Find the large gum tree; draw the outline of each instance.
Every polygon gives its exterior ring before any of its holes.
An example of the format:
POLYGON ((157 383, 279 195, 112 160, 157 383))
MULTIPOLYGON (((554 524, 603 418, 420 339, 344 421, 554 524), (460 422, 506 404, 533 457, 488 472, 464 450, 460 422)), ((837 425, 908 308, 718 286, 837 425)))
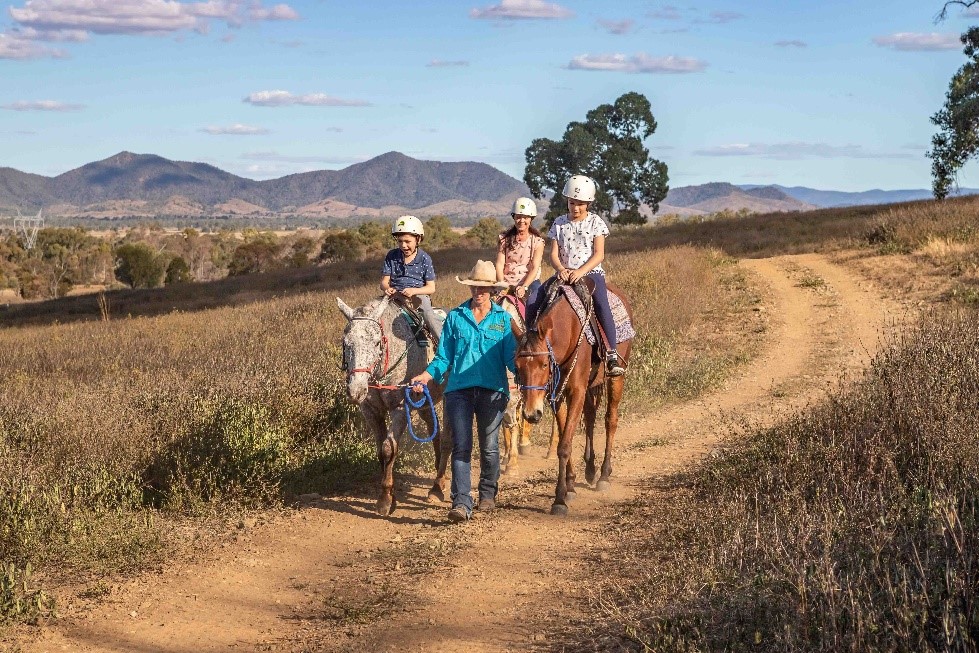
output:
MULTIPOLYGON (((955 183, 957 172, 979 152, 979 27, 972 27, 960 37, 968 61, 952 77, 943 107, 930 120, 940 129, 932 138, 932 147, 926 155, 932 160, 932 176, 933 194, 938 199, 945 199, 955 183)), ((950 7, 957 5, 966 8, 979 4, 979 0, 955 0, 944 4, 936 19, 941 21, 945 18, 950 7)))
POLYGON ((616 224, 642 224, 647 220, 640 212, 640 205, 645 204, 655 213, 669 189, 667 164, 650 157, 644 142, 655 132, 657 125, 647 98, 635 91, 620 96, 613 104, 604 104, 588 112, 585 121, 569 123, 560 142, 545 138, 535 139, 527 149, 524 181, 536 198, 543 198, 548 191, 553 192, 546 218, 548 224, 567 210, 561 191, 568 178, 576 174, 584 174, 596 180, 598 191, 591 210, 616 224))

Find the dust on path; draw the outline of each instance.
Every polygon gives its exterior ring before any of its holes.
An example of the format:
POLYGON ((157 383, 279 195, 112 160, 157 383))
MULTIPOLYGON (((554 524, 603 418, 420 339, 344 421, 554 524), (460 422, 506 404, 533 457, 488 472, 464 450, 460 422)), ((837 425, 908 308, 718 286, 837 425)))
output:
MULTIPOLYGON (((721 388, 703 398, 672 407, 638 422, 619 422, 612 490, 603 494, 581 487, 568 519, 549 517, 555 464, 534 454, 521 458, 522 476, 502 479, 498 511, 455 527, 445 523, 445 506, 434 508, 423 501, 428 488, 425 478, 408 483, 394 517, 381 519, 372 512, 373 500, 362 496, 321 499, 285 518, 244 530, 238 540, 214 551, 210 557, 137 578, 92 609, 76 611, 34 633, 22 645, 25 651, 147 652, 196 653, 207 651, 519 651, 541 644, 550 622, 572 616, 586 588, 582 583, 603 573, 602 537, 617 525, 608 521, 607 505, 632 498, 640 481, 675 470, 716 447, 735 418, 764 424, 823 395, 843 373, 858 374, 878 347, 881 331, 900 317, 898 308, 881 297, 870 284, 816 254, 743 261, 742 265, 768 290, 766 346, 762 354, 721 388)), ((575 456, 580 459, 582 438, 577 438, 575 456)))

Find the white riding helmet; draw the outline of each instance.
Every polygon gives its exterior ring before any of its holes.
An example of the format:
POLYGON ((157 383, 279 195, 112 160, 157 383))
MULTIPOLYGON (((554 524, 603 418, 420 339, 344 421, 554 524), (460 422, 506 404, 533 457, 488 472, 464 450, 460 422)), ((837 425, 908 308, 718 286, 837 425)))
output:
POLYGON ((589 177, 582 175, 574 175, 566 183, 562 193, 566 198, 575 199, 586 202, 592 202, 595 200, 596 188, 595 182, 589 177))
POLYGON ((519 197, 514 201, 511 212, 511 216, 516 215, 523 215, 533 217, 537 217, 537 208, 536 204, 532 199, 525 197, 519 197))
POLYGON ((398 218, 392 227, 391 232, 392 235, 409 234, 419 237, 424 237, 424 228, 422 223, 417 217, 409 215, 405 215, 398 218))

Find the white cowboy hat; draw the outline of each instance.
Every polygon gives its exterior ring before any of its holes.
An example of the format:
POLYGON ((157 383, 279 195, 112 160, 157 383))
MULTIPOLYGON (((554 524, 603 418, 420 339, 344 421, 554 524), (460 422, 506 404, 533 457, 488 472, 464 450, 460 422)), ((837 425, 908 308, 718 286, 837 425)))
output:
POLYGON ((462 284, 472 286, 480 286, 501 288, 505 288, 509 285, 504 281, 496 281, 496 271, 495 266, 491 261, 478 260, 470 272, 467 278, 463 279, 456 275, 456 281, 462 284))

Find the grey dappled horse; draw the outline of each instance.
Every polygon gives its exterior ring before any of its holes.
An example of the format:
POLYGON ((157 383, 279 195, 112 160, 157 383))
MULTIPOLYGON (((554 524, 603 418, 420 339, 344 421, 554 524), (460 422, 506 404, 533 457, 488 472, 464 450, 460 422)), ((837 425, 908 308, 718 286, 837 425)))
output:
MULTIPOLYGON (((348 398, 359 406, 368 429, 375 438, 381 468, 379 496, 375 507, 380 515, 389 515, 395 507, 393 468, 407 425, 404 409, 404 390, 399 387, 424 370, 429 361, 429 349, 418 345, 415 329, 402 310, 386 297, 369 302, 354 310, 337 297, 337 303, 348 323, 343 335, 343 361, 347 376, 346 387, 348 398)), ((436 479, 427 497, 431 503, 444 501, 447 464, 451 456, 452 440, 444 420, 439 422, 439 433, 433 441, 436 464, 436 479)), ((433 403, 441 401, 443 388, 431 382, 429 388, 433 403)), ((418 411, 431 434, 433 426, 430 411, 427 406, 418 411)))

